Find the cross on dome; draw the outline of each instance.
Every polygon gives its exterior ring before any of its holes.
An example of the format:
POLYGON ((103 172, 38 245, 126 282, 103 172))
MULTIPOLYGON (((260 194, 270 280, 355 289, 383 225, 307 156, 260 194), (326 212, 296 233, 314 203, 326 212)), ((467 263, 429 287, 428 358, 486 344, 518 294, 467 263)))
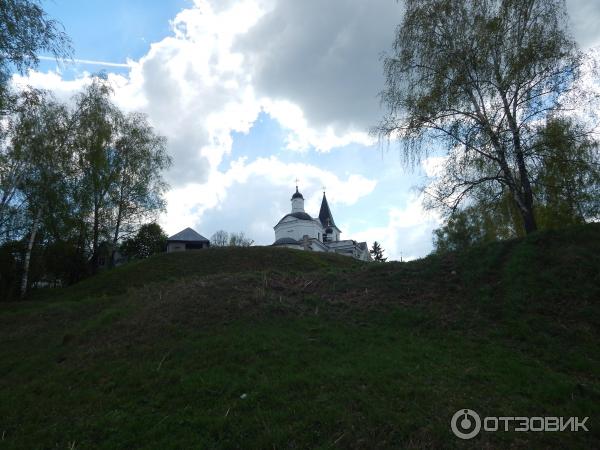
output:
MULTIPOLYGON (((295 193, 292 196, 292 200, 299 198, 303 200, 303 196, 302 195, 299 191, 298 189, 298 185, 296 184, 296 189, 295 193)), ((297 184, 299 180, 297 179, 296 179, 296 182, 297 184)))

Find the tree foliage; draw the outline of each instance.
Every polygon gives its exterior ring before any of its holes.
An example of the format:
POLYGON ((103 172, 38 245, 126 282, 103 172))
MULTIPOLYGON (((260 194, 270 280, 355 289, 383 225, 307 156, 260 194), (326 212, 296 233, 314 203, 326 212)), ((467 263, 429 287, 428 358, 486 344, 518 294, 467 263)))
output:
POLYGON ((439 253, 463 250, 474 245, 504 239, 515 237, 515 231, 510 218, 511 212, 504 208, 506 204, 499 207, 488 207, 488 205, 474 205, 454 211, 443 226, 435 230, 433 239, 435 251, 439 253))
MULTIPOLYGON (((551 167, 543 162, 544 154, 539 145, 547 123, 564 115, 567 106, 564 99, 573 99, 581 74, 582 56, 568 33, 564 1, 557 0, 407 0, 404 18, 397 30, 392 55, 385 59, 386 86, 380 97, 389 112, 373 131, 382 137, 402 139, 406 162, 415 162, 428 154, 434 143, 441 143, 449 155, 439 181, 427 189, 431 206, 454 211, 466 200, 485 198, 488 203, 509 197, 518 212, 524 231, 528 233, 537 229, 536 213, 535 181, 541 178, 540 167, 551 167)), ((575 159, 577 155, 569 153, 569 159, 575 159)))
POLYGON ((240 232, 236 233, 234 232, 229 235, 229 241, 228 245, 234 247, 248 247, 253 245, 254 241, 246 236, 244 232, 240 232))
POLYGON ((212 246, 217 247, 224 247, 228 246, 237 247, 248 247, 253 245, 254 241, 246 236, 244 232, 235 232, 229 233, 224 230, 218 230, 211 236, 210 241, 212 246))
POLYGON ((68 147, 68 116, 66 108, 53 100, 48 93, 31 90, 21 94, 24 100, 16 111, 10 149, 8 154, 18 169, 12 178, 16 184, 9 189, 15 189, 24 211, 24 224, 28 230, 28 245, 24 257, 21 287, 21 296, 25 295, 28 284, 29 269, 31 256, 38 232, 44 224, 49 230, 56 226, 61 214, 66 214, 67 185, 65 181, 69 176, 71 164, 71 154, 68 147))
POLYGON ((538 202, 536 218, 541 228, 557 228, 568 225, 583 223, 587 221, 600 219, 600 154, 597 141, 592 140, 582 128, 580 124, 568 119, 555 119, 549 121, 538 137, 535 146, 540 156, 537 174, 534 185, 534 195, 538 202))
POLYGON ((101 239, 109 240, 115 250, 120 239, 129 235, 157 212, 163 210, 165 205, 162 196, 167 187, 162 177, 162 171, 170 166, 172 159, 166 154, 166 139, 156 134, 144 115, 137 113, 125 115, 111 101, 112 90, 105 77, 97 77, 77 96, 73 119, 75 123, 73 141, 78 157, 78 181, 79 218, 82 226, 91 229, 92 270, 97 268, 98 248, 101 239))
POLYGON ((372 247, 369 251, 372 256, 374 261, 379 262, 383 262, 387 261, 387 257, 384 257, 383 254, 384 250, 382 249, 380 244, 376 241, 375 241, 372 246, 372 247))
POLYGON ((128 258, 139 259, 143 259, 155 254, 160 253, 165 251, 167 243, 167 235, 158 224, 154 222, 142 225, 134 236, 125 240, 121 246, 121 250, 128 258))
MULTIPOLYGON (((535 144, 539 157, 533 188, 534 197, 537 203, 535 214, 536 222, 540 229, 555 229, 570 225, 579 224, 600 218, 600 156, 597 143, 581 135, 581 128, 568 119, 556 119, 549 122, 541 132, 535 144)), ((495 198, 482 195, 470 199, 468 206, 456 210, 451 213, 445 225, 434 231, 434 245, 437 252, 460 250, 475 244, 523 236, 524 230, 520 215, 507 191, 503 197, 495 198)))
POLYGON ((210 241, 211 246, 216 247, 224 247, 228 245, 229 241, 229 233, 224 230, 218 230, 211 236, 210 241))

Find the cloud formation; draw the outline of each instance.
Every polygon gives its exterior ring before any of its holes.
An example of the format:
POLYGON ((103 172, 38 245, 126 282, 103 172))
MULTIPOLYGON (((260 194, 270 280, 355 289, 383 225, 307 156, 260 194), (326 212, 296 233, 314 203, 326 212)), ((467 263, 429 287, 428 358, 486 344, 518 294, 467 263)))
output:
POLYGON ((395 28, 401 18, 401 7, 395 2, 387 0, 376 0, 367 2, 359 0, 333 0, 325 2, 318 0, 280 0, 271 5, 269 9, 248 32, 238 37, 234 48, 245 55, 245 66, 252 75, 253 83, 259 95, 278 100, 285 100, 294 104, 302 111, 309 127, 319 130, 326 130, 339 136, 351 133, 363 133, 377 122, 380 112, 377 94, 383 85, 383 72, 380 56, 383 51, 391 47, 395 28))
POLYGON ((566 0, 567 10, 569 14, 572 26, 573 36, 584 51, 594 47, 600 46, 600 35, 598 32, 598 24, 600 21, 600 2, 585 0, 566 0))
POLYGON ((430 252, 432 247, 432 231, 439 227, 442 222, 441 218, 437 213, 423 210, 423 200, 422 195, 411 195, 403 208, 392 207, 388 208, 388 219, 387 224, 360 230, 350 230, 353 239, 360 241, 367 241, 371 243, 375 240, 380 243, 385 251, 384 255, 390 260, 402 260, 407 261, 416 259, 424 256, 430 252))

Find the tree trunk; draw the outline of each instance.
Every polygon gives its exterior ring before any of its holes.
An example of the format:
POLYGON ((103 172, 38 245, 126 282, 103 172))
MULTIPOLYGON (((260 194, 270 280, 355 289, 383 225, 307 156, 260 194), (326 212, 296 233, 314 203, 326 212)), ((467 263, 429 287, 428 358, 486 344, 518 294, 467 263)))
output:
MULTIPOLYGON (((533 194, 528 172, 525 162, 521 140, 520 131, 516 121, 516 117, 511 110, 510 105, 506 96, 506 92, 500 91, 501 97, 504 105, 504 109, 511 132, 513 140, 514 151, 517 163, 517 167, 519 176, 519 190, 518 194, 519 198, 517 199, 522 217, 526 235, 537 230, 537 226, 534 215, 533 194)), ((496 81, 501 82, 501 77, 498 73, 496 81)))
POLYGON ((519 149, 516 153, 520 182, 522 193, 522 204, 520 209, 523 219, 524 226, 526 234, 529 234, 537 230, 537 226, 534 214, 533 197, 533 193, 529 179, 529 177, 521 150, 519 149))
POLYGON ((110 260, 110 268, 114 267, 115 263, 115 258, 120 229, 123 218, 124 206, 124 185, 125 183, 123 175, 121 175, 120 180, 120 185, 118 202, 117 209, 117 217, 115 226, 115 230, 113 238, 110 260))
POLYGON ((98 267, 98 252, 99 230, 99 207, 97 202, 95 202, 94 211, 93 239, 92 244, 93 248, 92 259, 91 264, 92 262, 92 273, 96 274, 98 267))
POLYGON ((120 206, 119 205, 118 210, 117 219, 115 227, 115 232, 113 238, 111 253, 110 262, 110 268, 114 267, 115 263, 116 248, 117 246, 120 229, 121 222, 122 218, 122 207, 120 206))
POLYGON ((41 210, 39 210, 33 222, 27 249, 24 261, 23 273, 21 283, 21 291, 20 295, 21 299, 24 299, 27 292, 27 289, 29 270, 32 250, 33 248, 37 232, 39 222, 41 219, 41 210))
POLYGON ((525 233, 529 234, 537 230, 537 225, 533 211, 534 210, 530 207, 523 210, 522 211, 522 215, 524 223, 525 233))

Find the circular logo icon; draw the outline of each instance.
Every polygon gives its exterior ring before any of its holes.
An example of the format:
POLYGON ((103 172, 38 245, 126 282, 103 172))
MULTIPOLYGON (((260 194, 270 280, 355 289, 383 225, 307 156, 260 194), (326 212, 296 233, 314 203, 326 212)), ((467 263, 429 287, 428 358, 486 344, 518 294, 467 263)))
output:
POLYGON ((466 440, 475 437, 479 432, 481 428, 481 420, 479 416, 475 411, 468 409, 461 409, 454 414, 451 420, 451 428, 454 434, 458 437, 466 440))

